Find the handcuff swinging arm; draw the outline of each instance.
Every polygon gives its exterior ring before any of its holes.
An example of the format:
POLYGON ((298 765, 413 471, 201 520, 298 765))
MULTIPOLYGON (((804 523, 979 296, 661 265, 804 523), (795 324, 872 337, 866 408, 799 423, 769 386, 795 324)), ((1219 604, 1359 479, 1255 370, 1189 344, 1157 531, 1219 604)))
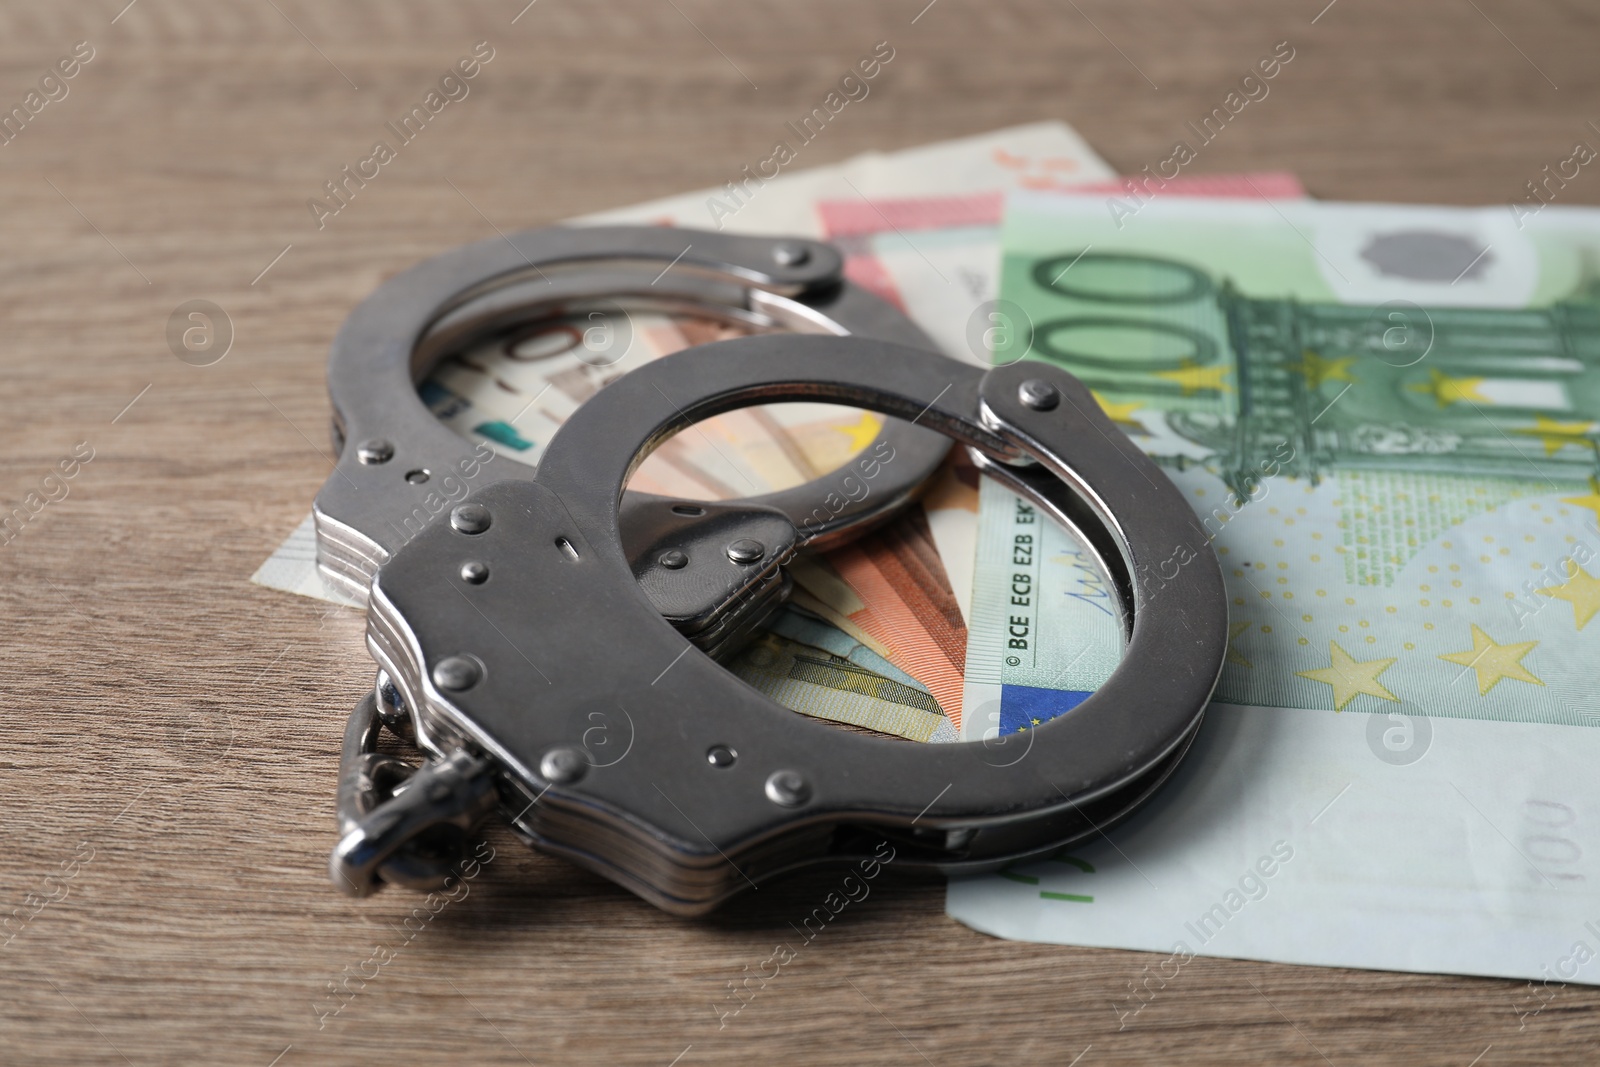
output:
MULTIPOLYGON (((865 336, 931 350, 932 342, 897 309, 844 279, 840 252, 818 241, 747 237, 661 227, 554 227, 493 238, 440 254, 390 278, 353 311, 334 340, 328 364, 337 463, 313 504, 319 568, 336 589, 363 602, 373 573, 425 524, 457 500, 439 494, 448 477, 456 488, 483 480, 532 480, 534 469, 514 462, 489 463, 423 406, 416 384, 440 358, 543 315, 571 314, 625 299, 631 306, 708 315, 760 331, 781 329, 865 336)), ((910 501, 944 456, 949 441, 916 426, 888 423, 877 438, 901 457, 893 481, 868 501, 851 501, 809 530, 809 545, 820 550, 890 516, 910 501)), ((667 500, 629 493, 632 506, 624 519, 625 537, 643 550, 670 519, 667 500)), ((740 500, 738 506, 757 516, 775 510, 798 524, 815 506, 805 486, 740 500)))
MULTIPOLYGON (((1226 600, 1207 534, 1176 488, 1100 411, 1092 395, 1071 374, 1038 362, 981 370, 921 351, 868 339, 765 335, 700 346, 636 370, 587 401, 550 442, 537 476, 483 486, 468 497, 492 521, 473 534, 438 521, 416 536, 379 571, 371 587, 368 646, 413 716, 419 744, 440 757, 464 751, 494 768, 515 827, 534 844, 601 872, 671 912, 699 914, 746 884, 807 863, 856 857, 885 835, 898 842, 900 866, 955 871, 988 869, 1046 852, 1103 827, 1137 806, 1172 770, 1194 735, 1221 668, 1226 642, 1226 600), (944 433, 967 446, 980 465, 1080 536, 1109 577, 1127 640, 1123 661, 1095 694, 1027 735, 1024 759, 982 743, 919 746, 838 731, 782 707, 729 674, 663 620, 633 574, 618 534, 625 480, 651 446, 695 421, 747 404, 813 399, 868 408, 944 433), (615 716, 620 708, 631 727, 630 758, 603 767, 582 745, 594 711, 615 716), (436 670, 443 660, 465 657, 479 666, 469 686, 441 689, 436 670), (490 580, 466 587, 458 577, 465 560, 486 566, 490 580), (1155 570, 1180 549, 1187 563, 1171 579, 1155 570), (728 764, 707 760, 714 749, 737 754, 728 764)), ((342 842, 333 864, 363 845, 359 832, 342 842)))

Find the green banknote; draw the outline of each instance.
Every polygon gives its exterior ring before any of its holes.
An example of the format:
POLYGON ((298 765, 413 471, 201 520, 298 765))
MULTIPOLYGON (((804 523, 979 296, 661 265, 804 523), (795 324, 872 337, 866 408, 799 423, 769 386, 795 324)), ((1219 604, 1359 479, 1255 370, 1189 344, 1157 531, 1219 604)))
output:
POLYGON ((983 740, 1036 726, 1080 704, 1114 672, 1124 650, 1120 614, 1098 565, 1071 534, 992 478, 980 481, 975 563, 963 693, 962 740, 983 740))
MULTIPOLYGON (((1102 198, 1013 193, 1004 224, 1000 311, 1019 328, 995 331, 995 360, 1044 359, 1070 370, 1091 387, 1109 415, 1170 473, 1201 517, 1225 572, 1231 602, 1230 649, 1216 699, 1234 704, 1600 725, 1594 690, 1600 583, 1600 211, 1552 208, 1520 220, 1504 210, 1294 202, 1223 202, 1156 196, 1131 214, 1102 198)), ((998 489, 982 496, 963 734, 1020 728, 1072 706, 1034 690, 1093 690, 1118 639, 1115 618, 1094 612, 1073 546, 1062 540, 1020 553, 1018 500, 998 489), (1020 575, 1028 587, 1027 654, 1011 648, 1009 600, 1020 575)))

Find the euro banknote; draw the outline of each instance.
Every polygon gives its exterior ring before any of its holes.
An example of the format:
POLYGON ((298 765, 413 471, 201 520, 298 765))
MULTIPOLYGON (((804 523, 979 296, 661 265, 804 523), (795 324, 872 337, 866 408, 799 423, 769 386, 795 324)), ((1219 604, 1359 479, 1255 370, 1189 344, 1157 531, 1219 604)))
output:
MULTIPOLYGON (((952 711, 964 739, 975 740, 1040 722, 1078 703, 1109 675, 1120 655, 1120 632, 1111 621, 1103 583, 1080 544, 1048 522, 1035 530, 1017 527, 1018 517, 1032 523, 1032 512, 999 485, 980 481, 958 454, 922 504, 969 629, 960 712, 952 711), (1048 640, 1029 640, 1027 650, 1013 647, 1010 585, 1018 571, 1016 537, 1043 539, 1026 557, 1031 600, 1041 615, 1027 624, 1042 629, 1048 640), (980 513, 980 497, 990 502, 980 513)), ((852 251, 849 262, 862 281, 907 309, 947 355, 985 366, 1028 324, 1000 294, 1000 219, 1004 197, 992 193, 971 196, 825 203, 819 209, 831 235, 852 251)), ((1304 198, 1304 188, 1292 173, 1264 172, 1187 178, 1168 183, 1172 194, 1223 200, 1290 200, 1304 198)), ((1128 181, 1051 185, 1049 192, 1105 198, 1126 195, 1128 181)))
POLYGON ((919 742, 952 742, 959 739, 955 728, 925 685, 844 631, 792 603, 783 609, 756 642, 728 663, 729 670, 782 705, 805 714, 919 742))
MULTIPOLYGON (((1154 803, 1126 824, 1050 862, 950 884, 949 914, 1002 937, 1146 949, 1166 958, 1130 975, 1129 996, 1112 1007, 1126 1026, 1159 1020, 1160 997, 1195 955, 1522 977, 1553 990, 1563 982, 1600 982, 1592 885, 1600 822, 1586 770, 1600 757, 1600 655, 1600 523, 1600 211, 1555 208, 1518 220, 1503 210, 1327 203, 1218 203, 1158 195, 1138 201, 1017 195, 1008 203, 1000 295, 1022 324, 996 358, 1049 359, 1083 377, 1112 416, 1167 472, 1200 514, 1229 586, 1231 641, 1218 692, 1192 756, 1154 803)), ((1006 733, 1066 713, 1097 681, 1084 667, 1117 642, 1081 611, 1063 641, 1058 657, 1084 655, 1068 690, 1036 716, 1005 714, 1010 687, 1026 697, 1037 679, 994 647, 967 675, 997 675, 1003 696, 992 728, 1006 733)), ((980 651, 986 552, 1016 528, 1015 499, 983 498, 970 649, 980 651)))
MULTIPOLYGON (((975 323, 989 328, 984 305, 996 296, 1001 220, 1007 192, 1003 187, 953 195, 914 194, 904 189, 882 196, 857 195, 818 202, 816 210, 824 236, 847 252, 846 273, 852 280, 907 310, 953 357, 987 362, 989 351, 981 332, 967 329, 975 323), (941 253, 928 251, 924 237, 932 234, 935 248, 948 254, 952 235, 984 246, 979 257, 960 256, 941 266, 941 253), (922 270, 897 268, 891 262, 899 254, 914 256, 922 270)), ((1013 172, 1015 189, 1115 197, 1137 187, 1132 178, 1095 177, 1087 167, 1069 166, 1070 160, 1046 157, 1035 159, 999 151, 995 160, 1013 172)), ((1231 174, 1182 176, 1167 183, 1174 195, 1211 198, 1294 199, 1307 195, 1297 176, 1284 170, 1231 174)))
MULTIPOLYGON (((801 560, 791 567, 796 605, 810 612, 808 653, 791 636, 767 635, 741 658, 735 673, 791 710, 917 741, 953 738, 960 721, 965 624, 920 509, 905 518, 826 555, 801 560), (849 662, 830 647, 843 637, 874 654, 870 662, 849 662), (891 663, 906 682, 882 672, 891 663)), ((486 440, 501 454, 535 465, 545 445, 575 409, 616 377, 683 348, 736 335, 735 328, 703 318, 620 311, 594 318, 540 320, 525 330, 443 359, 420 390, 435 415, 466 438, 486 440), (629 333, 621 358, 594 360, 583 338, 594 329, 606 335, 599 349, 610 355, 622 331, 629 333)), ((883 418, 869 412, 823 404, 771 404, 717 415, 665 441, 632 475, 628 488, 683 499, 729 499, 765 493, 804 483, 840 466, 876 436, 883 418)))
POLYGON ((1101 198, 1021 196, 1008 215, 1001 293, 1027 322, 996 357, 1045 359, 1073 371, 1190 498, 1225 569, 1235 632, 1217 698, 1231 703, 1368 711, 1407 706, 1429 715, 1586 724, 1596 715, 1593 666, 1600 630, 1586 628, 1600 608, 1600 533, 1600 275, 1600 211, 1549 212, 1518 225, 1507 212, 1299 202, 1278 204, 1156 199, 1135 218, 1114 217, 1101 198))
POLYGON ((956 727, 960 726, 963 666, 966 654, 967 628, 921 509, 911 509, 903 516, 870 533, 824 555, 797 562, 790 570, 808 601, 817 601, 818 614, 877 648, 886 659, 924 685, 956 727))
MULTIPOLYGON (((709 225, 732 232, 827 236, 818 205, 844 198, 988 195, 992 227, 1003 189, 1107 178, 1113 173, 1070 128, 1060 123, 1041 123, 890 153, 877 153, 744 186, 732 213, 726 212, 729 190, 713 188, 573 220, 577 223, 709 225), (725 207, 708 217, 707 204, 714 197, 725 207)), ((418 390, 437 416, 463 436, 520 462, 535 463, 545 444, 575 407, 622 372, 681 348, 734 335, 729 327, 713 320, 632 312, 593 318, 544 320, 514 334, 446 356, 418 390)), ((919 624, 896 636, 888 628, 909 617, 889 578, 906 579, 910 572, 889 560, 879 569, 857 551, 841 563, 855 581, 894 601, 891 609, 851 621, 852 605, 837 603, 843 583, 825 560, 801 575, 800 601, 844 626, 842 630, 811 614, 803 630, 820 663, 847 647, 856 650, 850 671, 807 668, 809 681, 777 684, 767 672, 762 683, 798 710, 917 740, 953 740, 954 719, 922 723, 894 701, 862 701, 867 673, 884 679, 878 691, 904 694, 893 686, 927 687, 882 659, 873 649, 907 656, 959 715, 960 651, 965 646, 960 604, 970 586, 970 550, 954 554, 965 568, 957 575, 962 598, 935 554, 913 591, 957 607, 937 646, 919 624), (823 700, 818 678, 842 682, 833 700, 823 700)), ((757 494, 799 484, 840 465, 876 435, 882 419, 869 413, 825 405, 771 405, 718 417, 675 437, 646 460, 629 484, 634 489, 692 498, 721 499, 757 494)), ((316 574, 310 525, 304 522, 256 572, 255 581, 287 591, 338 601, 316 574)))
MULTIPOLYGON (((977 474, 959 452, 924 493, 921 507, 897 525, 900 545, 933 539, 935 565, 907 569, 879 537, 832 560, 796 567, 797 601, 859 642, 908 666, 916 684, 929 683, 955 728, 961 720, 964 656, 977 528, 977 474), (863 596, 838 577, 842 570, 871 594, 863 596), (922 626, 923 619, 943 619, 940 626, 922 626)), ((593 319, 553 320, 442 360, 420 390, 435 414, 465 437, 487 443, 502 454, 531 464, 569 412, 620 373, 679 348, 734 335, 730 327, 709 320, 635 313, 593 319)), ((709 420, 671 441, 642 465, 631 486, 648 491, 693 497, 725 498, 796 484, 835 466, 876 432, 879 421, 867 413, 818 405, 775 405, 709 420)), ((882 180, 896 172, 879 158, 848 182, 830 178, 833 188, 849 188, 854 200, 825 200, 811 206, 824 236, 841 244, 848 275, 911 313, 932 332, 952 304, 946 295, 926 292, 932 278, 911 274, 902 290, 885 267, 897 252, 880 253, 874 234, 919 235, 939 227, 946 246, 951 225, 959 236, 955 273, 970 287, 974 308, 993 293, 1002 191, 868 198, 862 191, 904 193, 907 184, 882 180)), ((1071 137, 1045 125, 908 153, 902 171, 924 162, 1023 188, 1063 189, 1106 172, 1102 164, 1084 156, 1071 137)), ((1181 187, 1197 195, 1238 196, 1252 189, 1289 197, 1303 192, 1291 174, 1263 174, 1186 179, 1181 187)), ((290 539, 258 573, 258 580, 297 591, 319 588, 306 551, 290 539)), ((977 362, 987 357, 980 339, 959 334, 939 338, 945 352, 977 362)), ((1121 187, 1096 180, 1085 187, 1108 192, 1121 187)), ((947 173, 938 192, 960 187, 947 173)), ((905 734, 891 722, 883 732, 905 734)))
MULTIPOLYGON (((1015 594, 975 580, 979 532, 976 470, 959 452, 947 463, 918 507, 876 532, 824 556, 792 567, 799 603, 875 651, 926 687, 957 731, 966 736, 973 732, 963 719, 965 709, 978 708, 982 719, 998 714, 1001 690, 996 677, 970 675, 968 618, 975 604, 1003 625, 979 631, 988 640, 1004 632, 1004 609, 1015 594)), ((869 235, 889 233, 910 245, 913 235, 932 228, 964 235, 954 245, 966 259, 957 271, 979 317, 993 272, 986 264, 998 261, 998 230, 1003 194, 989 192, 962 196, 826 201, 817 206, 826 235, 844 249, 847 274, 899 307, 915 302, 960 306, 949 299, 928 301, 924 284, 902 288, 884 266, 869 235)), ((1092 688, 1116 666, 1116 646, 1091 656, 1089 647, 1068 649, 1054 642, 1033 657, 1040 678, 1081 692, 1092 688)), ((1177 184, 1187 193, 1214 197, 1297 197, 1304 191, 1292 174, 1267 173, 1190 179, 1177 184)), ((1068 567, 1068 581, 1089 586, 1095 578, 1066 533, 1051 529, 1052 551, 1038 558, 1044 568, 1068 567)), ((1123 190, 1119 182, 1084 183, 1079 175, 1024 173, 1017 178, 1019 187, 1058 190, 1078 187, 1109 194, 1123 190)), ((967 330, 952 355, 978 361, 988 356, 983 334, 967 330)), ((1068 610, 1109 611, 1102 585, 1098 597, 1064 598, 1068 610)), ((1091 644, 1101 631, 1052 616, 1048 624, 1059 633, 1082 632, 1091 644)), ((1000 154, 1005 163, 1021 168, 1025 160, 1000 154)))
POLYGON ((1069 125, 1048 120, 889 152, 869 152, 838 163, 782 173, 772 179, 748 180, 745 175, 730 173, 723 185, 573 219, 578 224, 664 224, 751 234, 829 236, 819 208, 823 203, 908 198, 964 197, 973 194, 1002 194, 1007 189, 1055 187, 1069 183, 1111 180, 1117 174, 1069 125))
MULTIPOLYGON (((481 441, 514 460, 535 466, 546 444, 574 410, 610 382, 636 368, 684 348, 741 335, 747 331, 707 318, 620 310, 538 320, 522 330, 443 357, 420 387, 422 399, 440 420, 469 440, 481 441)), ((804 483, 840 466, 875 437, 883 423, 878 415, 835 405, 795 403, 743 409, 702 421, 663 443, 635 472, 628 486, 636 490, 691 499, 727 499, 760 494, 804 483)))
MULTIPOLYGON (((1067 124, 1043 122, 891 152, 867 153, 844 162, 791 171, 751 186, 738 212, 707 216, 706 200, 727 194, 715 187, 573 219, 572 224, 606 224, 710 226, 729 232, 826 237, 819 204, 849 197, 963 196, 1064 179, 1104 180, 1114 173, 1067 124)), ((621 372, 612 365, 639 340, 638 359, 651 358, 686 340, 696 343, 716 338, 720 325, 706 322, 676 324, 691 336, 674 341, 660 319, 645 318, 645 329, 637 335, 627 323, 561 323, 518 337, 512 346, 487 346, 450 358, 419 388, 438 414, 471 441, 488 443, 504 454, 530 463, 574 403, 621 372), (582 335, 593 324, 596 332, 586 339, 582 335)), ((748 494, 747 481, 761 480, 730 454, 679 472, 713 495, 721 488, 733 496, 748 494)), ((256 581, 295 593, 320 588, 312 563, 299 551, 282 552, 257 572, 256 581)), ((792 470, 795 449, 791 448, 764 477, 779 480, 806 472, 792 470)), ((870 427, 861 423, 856 432, 864 444, 870 427)), ((648 472, 664 475, 665 456, 648 472)), ((756 427, 751 435, 773 437, 769 429, 756 427)), ((701 453, 711 452, 711 444, 699 441, 701 453)), ((821 463, 832 457, 823 444, 821 463)))

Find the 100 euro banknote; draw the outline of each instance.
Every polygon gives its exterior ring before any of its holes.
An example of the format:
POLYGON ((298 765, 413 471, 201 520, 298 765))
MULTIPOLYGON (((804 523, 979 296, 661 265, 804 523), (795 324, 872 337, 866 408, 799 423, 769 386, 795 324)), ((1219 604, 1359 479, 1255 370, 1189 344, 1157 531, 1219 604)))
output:
MULTIPOLYGON (((1020 323, 995 358, 1048 359, 1081 377, 1120 426, 1168 471, 1200 515, 1228 579, 1232 640, 1217 698, 1232 703, 1600 724, 1593 683, 1600 608, 1600 487, 1600 212, 1547 212, 1519 228, 1505 211, 1292 202, 1276 204, 1156 198, 1131 220, 1107 211, 1105 198, 1018 195, 1007 218, 1001 296, 1020 323)), ((1196 544, 1154 563, 1158 587, 1208 546, 1196 544)), ((979 525, 1007 537, 1006 505, 997 494, 979 525)), ((1002 658, 978 666, 1007 680, 1019 667, 1002 658)), ((1096 649, 1116 647, 1116 626, 1102 625, 1096 649)), ((980 567, 975 588, 999 582, 980 567)), ((1092 689, 1094 654, 1081 661, 1092 689)))
MULTIPOLYGON (((1565 981, 1600 982, 1600 918, 1592 902, 1600 826, 1588 772, 1600 755, 1600 698, 1595 685, 1600 609, 1600 488, 1595 484, 1600 383, 1600 211, 1548 209, 1521 227, 1503 210, 1302 203, 1215 204, 1156 195, 1131 216, 1098 198, 1020 197, 1008 209, 1001 295, 1020 326, 998 358, 1048 358, 1085 379, 1115 421, 1164 466, 1202 518, 1228 584, 1231 641, 1217 696, 1188 761, 1150 805, 1127 823, 1051 861, 951 883, 947 910, 962 922, 1004 937, 1160 951, 1164 958, 1131 970, 1127 996, 1108 1006, 1125 1026, 1161 1022, 1160 998, 1197 955, 1527 977, 1548 997, 1565 981)), ((1083 611, 1050 655, 1079 665, 1120 652, 1116 630, 1083 611)), ((1018 528, 1014 502, 985 497, 979 527, 978 591, 1002 572, 983 566, 1018 528)), ((1161 611, 1160 582, 1180 577, 1187 553, 1154 562, 1150 611, 1161 611)), ((987 669, 1007 683, 1032 681, 991 642, 987 669)), ((1082 583, 1044 592, 1082 603, 1082 583)), ((971 654, 985 648, 975 603, 971 654)))

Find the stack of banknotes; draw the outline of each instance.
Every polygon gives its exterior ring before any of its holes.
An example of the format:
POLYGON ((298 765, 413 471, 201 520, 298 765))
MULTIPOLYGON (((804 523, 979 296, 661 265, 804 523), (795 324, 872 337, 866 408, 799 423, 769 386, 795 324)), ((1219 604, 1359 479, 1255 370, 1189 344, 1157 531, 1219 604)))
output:
MULTIPOLYGON (((1586 879, 1600 851, 1600 805, 1581 783, 1600 755, 1600 505, 1600 209, 1493 206, 1480 209, 1316 202, 1285 172, 1121 179, 1066 125, 1046 123, 784 175, 755 189, 730 214, 725 192, 706 190, 575 221, 651 223, 827 238, 845 251, 849 277, 907 311, 949 356, 975 363, 1051 360, 1082 378, 1112 419, 1167 471, 1204 521, 1229 586, 1231 643, 1217 695, 1192 754, 1160 796, 1130 821, 1047 861, 950 883, 948 913, 999 937, 1158 951, 1165 986, 1194 955, 1578 982, 1600 982, 1600 906, 1586 879)), ((792 710, 925 744, 1007 738, 1026 759, 1026 733, 1093 692, 1117 666, 1123 647, 1103 576, 1076 542, 954 454, 916 509, 860 541, 796 564, 793 601, 729 668, 792 710), (1008 639, 1009 594, 1020 567, 1034 590, 1025 649, 1008 639), (1020 564, 1011 548, 1020 527, 1040 541, 1020 564)), ((425 403, 462 435, 530 464, 575 406, 621 373, 681 348, 728 336, 731 327, 705 320, 618 312, 628 345, 590 348, 592 324, 549 321, 446 360, 420 388, 425 403)), ((633 488, 717 500, 782 489, 834 469, 877 434, 880 415, 824 405, 784 404, 721 415, 671 439, 638 469, 633 488)), ((256 574, 261 583, 333 600, 316 577, 308 522, 256 574)))

